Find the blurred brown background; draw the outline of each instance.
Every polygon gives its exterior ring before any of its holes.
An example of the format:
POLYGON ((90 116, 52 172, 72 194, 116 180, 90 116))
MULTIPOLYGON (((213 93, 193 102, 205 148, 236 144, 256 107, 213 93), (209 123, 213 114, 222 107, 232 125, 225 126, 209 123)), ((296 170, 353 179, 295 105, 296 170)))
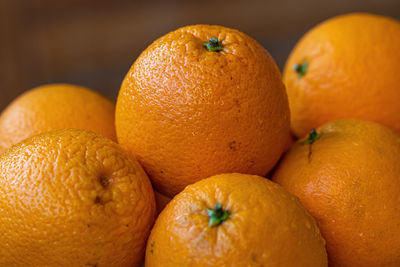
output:
POLYGON ((281 69, 293 45, 309 28, 321 21, 334 15, 356 11, 371 12, 400 19, 400 0, 339 0, 331 1, 309 0, 252 1, 236 0, 151 1, 117 0, 112 1, 92 0, 0 0, 0 111, 19 94, 35 86, 47 83, 62 82, 83 85, 98 91, 115 100, 123 77, 139 53, 158 37, 183 25, 200 23, 217 24, 236 28, 245 32, 260 42, 274 57, 281 69))

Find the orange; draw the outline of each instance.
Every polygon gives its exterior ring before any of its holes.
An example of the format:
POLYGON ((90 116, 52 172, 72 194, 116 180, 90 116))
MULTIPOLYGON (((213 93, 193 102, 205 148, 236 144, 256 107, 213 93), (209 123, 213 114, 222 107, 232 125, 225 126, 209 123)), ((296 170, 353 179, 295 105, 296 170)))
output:
POLYGON ((309 138, 298 141, 286 155, 278 166, 273 179, 299 198, 302 203, 315 218, 323 236, 326 240, 330 266, 400 266, 400 165, 398 161, 400 157, 400 136, 391 130, 374 122, 355 120, 341 120, 326 124, 310 134, 309 138))
POLYGON ((116 141, 114 122, 114 104, 104 97, 86 88, 67 84, 51 84, 35 88, 23 94, 16 99, 4 110, 0 116, 0 153, 15 144, 27 138, 47 131, 68 128, 75 128, 84 129, 96 132, 116 141))
POLYGON ((125 77, 118 97, 116 109, 116 130, 119 143, 137 158, 151 178, 156 190, 165 195, 172 196, 178 193, 187 185, 212 175, 228 172, 238 172, 261 175, 265 175, 277 162, 284 150, 288 139, 290 122, 287 97, 280 73, 274 61, 265 49, 253 39, 242 32, 220 26, 195 25, 181 28, 166 35, 157 40, 144 51, 135 62, 125 77))
POLYGON ((0 156, 0 266, 140 266, 143 261, 146 240, 151 228, 155 215, 155 201, 150 181, 138 162, 130 160, 123 150, 115 143, 97 134, 77 129, 51 131, 30 138, 14 146, 0 156))
POLYGON ((349 118, 371 120, 385 125, 400 133, 400 106, 398 102, 400 98, 400 89, 398 65, 400 61, 400 23, 387 17, 361 13, 354 13, 335 17, 318 25, 307 33, 298 43, 290 55, 284 70, 284 82, 287 88, 291 113, 291 120, 292 130, 297 137, 301 137, 308 133, 311 129, 333 120, 349 118))
POLYGON ((188 186, 172 200, 160 214, 153 228, 147 244, 145 265, 151 267, 194 266, 269 266, 302 267, 327 266, 327 256, 325 248, 325 243, 313 219, 301 205, 299 201, 280 186, 263 177, 235 173, 218 175, 200 181, 188 186))

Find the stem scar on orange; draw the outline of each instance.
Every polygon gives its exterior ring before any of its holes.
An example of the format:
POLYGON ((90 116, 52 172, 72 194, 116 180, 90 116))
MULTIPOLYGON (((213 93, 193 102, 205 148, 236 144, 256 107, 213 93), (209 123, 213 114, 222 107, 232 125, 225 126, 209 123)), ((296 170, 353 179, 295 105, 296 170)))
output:
POLYGON ((222 208, 222 204, 218 202, 219 203, 216 203, 213 209, 207 209, 207 213, 209 217, 209 226, 216 226, 220 224, 229 218, 230 218, 230 212, 229 210, 225 210, 222 208))
POLYGON ((287 97, 280 73, 274 61, 265 49, 249 36, 236 30, 220 26, 202 25, 195 25, 181 28, 158 39, 145 50, 134 63, 122 83, 116 106, 116 126, 118 141, 123 147, 139 160, 149 175, 157 191, 165 195, 173 196, 189 184, 216 174, 230 172, 250 173, 264 176, 272 169, 286 148, 289 137, 290 118, 287 97))
POLYGON ((213 37, 209 39, 209 42, 205 43, 203 43, 203 46, 207 48, 208 51, 213 52, 217 52, 223 50, 223 47, 221 42, 218 38, 214 37, 213 37))

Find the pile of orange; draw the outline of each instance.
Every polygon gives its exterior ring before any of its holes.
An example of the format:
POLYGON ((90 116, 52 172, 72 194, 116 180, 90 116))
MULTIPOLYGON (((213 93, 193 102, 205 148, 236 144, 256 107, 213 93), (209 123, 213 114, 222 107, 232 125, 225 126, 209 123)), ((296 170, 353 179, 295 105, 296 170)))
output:
POLYGON ((333 18, 316 26, 301 39, 289 57, 282 76, 272 57, 258 42, 242 32, 221 26, 201 25, 188 26, 169 33, 155 41, 137 58, 123 81, 116 104, 86 88, 64 84, 47 85, 30 90, 13 101, 0 115, 0 266, 142 266, 210 266, 400 266, 400 106, 397 102, 400 97, 399 73, 397 65, 400 60, 400 23, 387 17, 356 13, 333 18))

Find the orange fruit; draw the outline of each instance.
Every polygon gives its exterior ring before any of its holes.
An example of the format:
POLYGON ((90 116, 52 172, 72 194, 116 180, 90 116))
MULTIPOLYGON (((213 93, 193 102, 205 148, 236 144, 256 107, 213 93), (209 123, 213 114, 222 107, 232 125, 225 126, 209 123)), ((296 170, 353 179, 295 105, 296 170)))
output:
POLYGON ((355 13, 335 17, 318 25, 307 33, 298 43, 290 55, 284 70, 284 82, 287 88, 291 113, 291 120, 292 130, 297 137, 301 137, 307 134, 311 129, 333 120, 349 118, 371 120, 385 125, 400 133, 400 106, 398 102, 400 98, 400 90, 398 66, 400 59, 400 23, 387 17, 369 14, 355 13))
POLYGON ((196 25, 181 28, 166 35, 157 40, 144 51, 135 62, 125 77, 118 97, 116 109, 116 128, 119 144, 135 155, 151 178, 156 190, 163 194, 170 196, 177 194, 187 185, 215 174, 230 172, 238 172, 261 175, 265 175, 277 162, 285 148, 288 139, 290 123, 287 97, 280 73, 274 61, 265 49, 253 39, 242 32, 220 26, 196 25))
POLYGON ((235 173, 218 175, 188 186, 180 193, 174 197, 161 213, 157 219, 147 243, 146 254, 146 266, 152 267, 185 266, 287 266, 306 267, 321 266, 327 266, 327 256, 325 248, 325 243, 313 219, 301 205, 299 201, 280 186, 263 177, 235 173))
POLYGON ((373 122, 354 120, 341 120, 326 124, 316 131, 311 132, 307 139, 299 140, 286 155, 282 160, 273 176, 273 180, 285 187, 288 191, 296 195, 316 220, 323 236, 326 240, 330 266, 400 266, 400 165, 398 161, 400 157, 400 136, 388 128, 373 122))
POLYGON ((48 131, 67 128, 78 128, 96 132, 116 141, 114 122, 114 104, 104 97, 86 88, 67 84, 51 84, 35 88, 23 94, 13 101, 0 115, 0 153, 15 144, 29 137, 48 131))
POLYGON ((131 160, 119 146, 110 140, 94 133, 75 129, 68 129, 44 133, 28 139, 12 147, 0 156, 0 266, 139 266, 143 261, 146 240, 150 231, 155 215, 155 201, 150 181, 138 162, 131 160))

